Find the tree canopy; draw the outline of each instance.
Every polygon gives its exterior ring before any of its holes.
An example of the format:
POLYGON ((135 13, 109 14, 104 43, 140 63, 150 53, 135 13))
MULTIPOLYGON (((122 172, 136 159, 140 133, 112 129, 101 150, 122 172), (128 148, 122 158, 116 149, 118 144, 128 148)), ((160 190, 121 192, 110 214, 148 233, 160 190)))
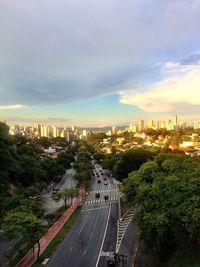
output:
POLYGON ((194 239, 199 240, 200 236, 200 229, 199 225, 200 219, 200 162, 197 160, 189 158, 185 156, 179 156, 167 154, 159 154, 154 160, 144 163, 138 171, 134 171, 129 174, 128 178, 124 180, 124 192, 127 196, 128 200, 135 205, 134 219, 138 225, 141 237, 149 247, 153 248, 155 252, 161 255, 172 247, 194 239))

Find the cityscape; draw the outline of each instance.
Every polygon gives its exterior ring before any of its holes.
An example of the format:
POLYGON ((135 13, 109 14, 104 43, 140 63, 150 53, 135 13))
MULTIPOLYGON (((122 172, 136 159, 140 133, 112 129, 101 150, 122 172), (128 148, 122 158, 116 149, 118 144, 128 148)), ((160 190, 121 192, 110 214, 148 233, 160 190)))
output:
POLYGON ((200 36, 199 32, 200 18, 200 0, 106 0, 42 0, 19 1, 0 0, 0 267, 200 267, 200 84, 200 36))

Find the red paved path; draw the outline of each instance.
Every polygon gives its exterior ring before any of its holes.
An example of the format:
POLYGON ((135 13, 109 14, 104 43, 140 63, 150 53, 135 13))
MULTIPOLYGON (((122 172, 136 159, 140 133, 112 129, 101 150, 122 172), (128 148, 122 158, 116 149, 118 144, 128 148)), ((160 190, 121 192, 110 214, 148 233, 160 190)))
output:
MULTIPOLYGON (((67 210, 56 222, 40 240, 40 255, 41 255, 52 240, 63 226, 70 217, 80 203, 82 199, 83 188, 80 188, 79 192, 79 196, 73 201, 73 203, 67 210)), ((38 248, 37 244, 33 247, 35 247, 35 251, 34 253, 32 248, 21 260, 16 266, 17 267, 28 267, 32 265, 36 260, 37 258, 37 254, 38 248)))

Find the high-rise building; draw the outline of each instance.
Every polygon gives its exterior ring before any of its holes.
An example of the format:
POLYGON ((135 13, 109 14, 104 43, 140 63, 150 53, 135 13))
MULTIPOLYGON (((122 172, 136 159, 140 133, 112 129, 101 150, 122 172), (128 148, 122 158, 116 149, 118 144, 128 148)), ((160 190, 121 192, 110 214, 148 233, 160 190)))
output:
POLYGON ((36 126, 35 124, 36 133, 35 131, 36 135, 36 136, 41 137, 41 126, 42 125, 38 124, 36 126))
POLYGON ((116 131, 116 126, 112 126, 112 134, 114 134, 118 131, 116 131))
POLYGON ((138 129, 139 133, 140 132, 144 130, 144 120, 139 120, 138 129))
POLYGON ((176 130, 178 127, 178 118, 176 114, 173 118, 172 122, 173 124, 173 128, 176 130))
POLYGON ((165 129, 166 127, 165 126, 165 122, 163 121, 161 121, 160 127, 161 129, 165 129))
POLYGON ((41 137, 51 137, 52 133, 52 129, 51 126, 47 125, 41 125, 41 137))
POLYGON ((82 137, 83 140, 87 141, 88 133, 88 131, 87 130, 83 130, 82 135, 83 139, 82 137))
POLYGON ((58 128, 54 126, 52 130, 52 134, 54 138, 58 137, 60 134, 60 132, 58 128))
POLYGON ((156 121, 155 129, 157 130, 161 128, 161 121, 156 121))
POLYGON ((135 126, 132 122, 131 124, 130 122, 129 129, 128 128, 129 132, 133 132, 133 133, 137 131, 136 124, 135 126))
POLYGON ((65 127, 61 132, 60 135, 60 137, 65 138, 67 138, 67 131, 65 127))
POLYGON ((151 119, 148 123, 147 127, 150 129, 153 129, 154 127, 154 121, 152 120, 151 119))
POLYGON ((194 123, 194 129, 200 129, 200 121, 198 121, 194 123))
POLYGON ((76 128, 77 127, 73 125, 71 128, 72 131, 75 132, 76 128))

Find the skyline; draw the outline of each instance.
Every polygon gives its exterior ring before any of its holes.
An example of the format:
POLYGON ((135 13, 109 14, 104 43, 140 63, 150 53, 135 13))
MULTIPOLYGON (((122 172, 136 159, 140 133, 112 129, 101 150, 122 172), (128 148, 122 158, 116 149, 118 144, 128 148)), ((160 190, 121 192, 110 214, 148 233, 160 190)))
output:
POLYGON ((170 118, 175 114, 187 120, 200 120, 200 78, 199 19, 200 2, 193 0, 188 6, 188 1, 181 0, 173 1, 139 1, 123 0, 96 1, 86 0, 83 4, 80 0, 70 1, 59 0, 55 4, 53 0, 46 0, 42 2, 38 0, 30 1, 21 0, 16 2, 3 0, 0 4, 0 34, 1 38, 0 47, 0 119, 4 119, 10 124, 15 123, 27 123, 31 121, 43 122, 59 125, 96 126, 121 125, 142 119, 149 120, 153 118, 170 118))
POLYGON ((50 118, 43 120, 35 120, 34 118, 30 121, 28 123, 25 119, 23 123, 14 121, 13 123, 10 123, 5 120, 0 120, 0 122, 4 122, 5 123, 11 127, 17 126, 24 127, 37 127, 38 125, 42 126, 46 126, 60 128, 64 128, 62 129, 77 127, 75 128, 89 129, 93 129, 91 128, 97 129, 110 128, 114 127, 118 128, 131 127, 130 125, 134 126, 135 127, 139 127, 140 122, 143 122, 145 128, 154 128, 158 127, 163 128, 163 125, 165 125, 164 128, 168 129, 168 126, 173 125, 174 121, 176 121, 180 127, 185 127, 190 126, 199 128, 200 122, 199 116, 197 120, 190 120, 176 115, 172 115, 174 116, 163 118, 153 118, 146 120, 143 118, 139 118, 137 121, 136 119, 123 124, 116 124, 114 125, 110 123, 111 124, 104 125, 98 126, 100 125, 94 126, 96 125, 88 125, 70 124, 70 119, 67 121, 63 119, 63 120, 59 118, 50 118), (56 119, 57 119, 57 123, 52 123, 56 119))

